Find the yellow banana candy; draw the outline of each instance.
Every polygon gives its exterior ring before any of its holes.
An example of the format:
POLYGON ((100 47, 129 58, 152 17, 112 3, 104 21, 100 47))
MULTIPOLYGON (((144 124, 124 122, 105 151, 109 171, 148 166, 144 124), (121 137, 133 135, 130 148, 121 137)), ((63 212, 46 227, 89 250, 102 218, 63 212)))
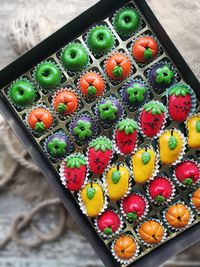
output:
POLYGON ((156 154, 153 149, 149 148, 143 148, 145 149, 140 149, 133 155, 131 159, 132 161, 132 165, 134 181, 137 183, 143 183, 147 181, 151 178, 154 173, 156 165, 156 154))
POLYGON ((106 181, 107 185, 108 193, 109 198, 114 201, 121 199, 127 193, 129 185, 129 177, 130 179, 129 171, 122 163, 121 165, 113 166, 109 169, 106 175, 106 181))
POLYGON ((190 148, 196 149, 200 149, 200 113, 196 114, 195 114, 188 118, 186 123, 188 131, 188 144, 190 148))
POLYGON ((95 217, 102 211, 104 204, 105 198, 104 200, 104 195, 102 186, 97 183, 90 183, 92 184, 88 184, 82 189, 81 193, 81 197, 86 209, 87 215, 90 217, 95 217))
POLYGON ((162 162, 163 163, 169 165, 173 164, 179 157, 183 149, 184 143, 184 138, 182 134, 179 130, 173 129, 172 130, 168 130, 163 133, 160 137, 159 139, 160 159, 162 162))

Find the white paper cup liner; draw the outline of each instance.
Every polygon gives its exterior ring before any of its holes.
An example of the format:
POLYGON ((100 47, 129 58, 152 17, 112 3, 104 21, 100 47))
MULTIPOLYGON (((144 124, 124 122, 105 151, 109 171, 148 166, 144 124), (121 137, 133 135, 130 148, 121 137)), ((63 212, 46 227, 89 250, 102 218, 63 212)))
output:
MULTIPOLYGON (((182 148, 179 154, 179 155, 175 161, 171 164, 166 164, 162 162, 162 164, 166 165, 167 166, 171 166, 169 165, 173 166, 179 163, 180 163, 183 158, 184 153, 185 154, 186 145, 187 141, 186 143, 186 139, 185 137, 181 131, 176 129, 177 128, 170 128, 172 129, 167 129, 163 131, 161 131, 160 135, 159 133, 159 138, 162 137, 160 136, 166 132, 169 132, 173 130, 173 132, 175 132, 179 134, 182 140, 183 144, 182 143, 182 148)), ((158 141, 158 149, 160 155, 160 150, 159 143, 158 141)))
POLYGON ((163 243, 164 243, 167 237, 167 231, 164 226, 162 222, 160 220, 152 218, 148 218, 148 220, 145 220, 139 224, 136 231, 137 231, 137 234, 143 244, 149 248, 150 248, 154 247, 159 246, 163 243), (145 241, 140 235, 139 233, 139 229, 142 225, 144 223, 149 221, 154 221, 158 223, 162 226, 164 232, 163 235, 162 239, 159 243, 155 244, 151 244, 146 242, 145 241))
MULTIPOLYGON (((95 181, 93 182, 99 184, 102 188, 102 189, 104 196, 104 204, 101 210, 98 215, 98 216, 100 215, 107 209, 108 205, 107 192, 105 186, 102 182, 98 180, 99 181, 95 181)), ((81 192, 83 188, 79 191, 78 196, 78 202, 81 210, 83 214, 87 215, 89 217, 87 213, 87 211, 84 203, 81 196, 81 192)), ((86 185, 91 182, 89 181, 84 185, 86 185)))
MULTIPOLYGON (((130 170, 126 165, 127 164, 121 163, 119 163, 119 166, 122 166, 126 168, 129 173, 129 178, 128 187, 126 192, 122 198, 125 197, 130 194, 132 187, 132 178, 130 170)), ((103 174, 103 183, 105 184, 106 190, 108 194, 109 199, 110 198, 109 196, 108 189, 108 185, 106 179, 107 172, 112 168, 115 167, 117 167, 117 164, 111 164, 113 165, 109 165, 105 172, 103 174)), ((114 203, 115 201, 116 200, 112 200, 114 203)), ((117 200, 116 201, 117 201, 121 199, 121 198, 117 200)))
POLYGON ((163 213, 163 219, 167 226, 174 231, 178 232, 181 231, 182 231, 190 227, 194 219, 194 216, 190 207, 186 205, 183 201, 178 201, 174 203, 167 208, 165 210, 163 213), (190 218, 188 224, 184 227, 180 228, 176 228, 170 225, 166 218, 166 213, 169 207, 176 205, 178 204, 181 204, 185 206, 188 210, 190 213, 190 218))
MULTIPOLYGON (((64 160, 63 159, 60 165, 59 172, 61 183, 65 186, 63 187, 68 188, 66 182, 65 174, 66 162, 67 156, 64 160)), ((89 175, 87 167, 87 161, 85 157, 86 165, 85 164, 86 168, 86 173, 83 185, 82 185, 81 189, 85 188, 84 187, 88 182, 88 175, 89 175)), ((69 156, 68 157, 78 155, 82 156, 80 157, 84 156, 83 154, 79 153, 76 153, 72 154, 69 156)))
POLYGON ((55 121, 56 121, 54 116, 53 115, 53 111, 44 104, 43 103, 39 103, 41 104, 38 104, 29 109, 26 113, 25 120, 26 127, 30 130, 29 131, 33 133, 39 137, 49 132, 53 132, 52 131, 55 126, 55 121), (29 126, 28 120, 29 114, 34 110, 38 108, 42 108, 50 112, 52 116, 53 120, 53 122, 50 128, 47 129, 43 132, 38 132, 34 130, 29 126))
MULTIPOLYGON (((151 145, 148 145, 141 147, 138 149, 137 150, 135 153, 141 149, 143 149, 147 148, 151 150, 155 153, 155 159, 154 172, 153 170, 152 174, 147 181, 141 183, 135 182, 137 184, 143 184, 148 183, 154 179, 157 175, 159 172, 159 158, 157 153, 151 145)), ((130 168, 132 175, 134 181, 135 181, 134 176, 134 172, 132 164, 132 159, 131 159, 129 168, 130 168)))
MULTIPOLYGON (((152 137, 150 137, 144 134, 143 130, 142 129, 141 121, 142 111, 144 110, 145 106, 143 106, 140 110, 139 121, 140 131, 142 134, 144 138, 150 139, 153 140, 151 139, 156 139, 157 137, 161 135, 162 131, 166 128, 165 127, 167 121, 168 115, 167 116, 167 111, 166 107, 161 103, 163 102, 157 101, 153 101, 156 105, 156 103, 158 104, 162 104, 162 105, 164 109, 164 120, 160 129, 156 135, 152 137)), ((152 102, 151 100, 149 103, 152 102)))
MULTIPOLYGON (((123 218, 119 215, 118 211, 117 211, 113 209, 107 209, 116 213, 120 220, 120 225, 117 231, 111 234, 112 235, 107 235, 100 231, 99 227, 98 226, 98 217, 96 218, 95 219, 94 223, 96 231, 97 231, 99 235, 103 237, 105 239, 109 239, 113 238, 121 233, 124 225, 123 218)), ((105 213, 107 211, 106 209, 105 213)))
POLYGON ((128 260, 124 260, 118 257, 115 252, 114 250, 114 246, 117 239, 114 241, 113 242, 111 248, 112 254, 117 261, 118 262, 124 265, 128 265, 135 261, 137 258, 139 254, 139 246, 137 242, 134 237, 129 234, 123 234, 120 236, 129 236, 135 241, 136 247, 136 251, 132 258, 131 258, 128 260))
POLYGON ((199 174, 200 172, 200 163, 193 159, 187 158, 183 158, 181 162, 179 162, 175 167, 174 165, 173 178, 175 181, 180 187, 189 188, 196 186, 196 185, 200 185, 200 176, 199 179, 196 183, 193 183, 193 184, 189 186, 190 185, 186 185, 180 182, 176 176, 175 171, 177 166, 182 163, 185 162, 187 162, 188 161, 193 163, 196 164, 199 170, 199 174))
MULTIPOLYGON (((142 216, 138 217, 136 221, 130 223, 133 224, 139 223, 139 221, 142 221, 147 215, 149 211, 149 204, 146 198, 142 194, 138 193, 131 192, 130 194, 132 194, 142 197, 145 202, 146 206, 145 207, 144 214, 143 212, 142 216)), ((120 203, 120 212, 123 216, 127 220, 129 221, 127 215, 124 210, 123 207, 123 202, 124 198, 129 197, 127 196, 123 198, 120 203)))

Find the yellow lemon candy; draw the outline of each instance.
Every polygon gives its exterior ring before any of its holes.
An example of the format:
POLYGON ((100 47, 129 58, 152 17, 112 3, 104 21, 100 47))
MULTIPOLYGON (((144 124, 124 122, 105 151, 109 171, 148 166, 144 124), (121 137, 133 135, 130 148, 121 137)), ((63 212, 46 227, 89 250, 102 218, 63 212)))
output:
POLYGON ((141 149, 136 152, 132 157, 132 164, 134 180, 137 183, 143 183, 149 180, 153 174, 155 169, 156 161, 156 155, 154 151, 152 149, 148 148, 149 149, 141 149))
POLYGON ((174 130, 170 130, 166 131, 160 136, 159 141, 160 155, 160 159, 163 163, 168 165, 172 164, 178 159, 183 148, 183 138, 181 132, 173 129, 174 130))
POLYGON ((130 179, 129 170, 123 165, 118 165, 120 166, 115 166, 111 167, 106 176, 106 180, 108 191, 108 195, 111 200, 115 201, 120 199, 127 193, 129 185, 129 177, 130 179))
POLYGON ((190 148, 199 149, 200 147, 200 114, 196 114, 192 116, 187 120, 188 136, 188 144, 190 148))
POLYGON ((88 184, 82 189, 81 194, 82 199, 86 209, 87 215, 90 217, 95 217, 100 213, 103 208, 104 204, 104 196, 102 187, 97 183, 91 183, 93 184, 88 184))

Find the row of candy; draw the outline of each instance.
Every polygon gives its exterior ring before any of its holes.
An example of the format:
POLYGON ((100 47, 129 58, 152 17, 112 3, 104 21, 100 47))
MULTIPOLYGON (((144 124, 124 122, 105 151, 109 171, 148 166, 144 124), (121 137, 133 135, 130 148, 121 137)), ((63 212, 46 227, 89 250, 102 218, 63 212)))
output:
MULTIPOLYGON (((127 107, 131 110, 136 109, 146 102, 148 99, 149 93, 149 89, 141 78, 137 78, 135 79, 131 79, 131 81, 125 83, 120 91, 121 98, 127 107)), ((20 108, 24 108, 32 104, 37 97, 37 93, 35 88, 33 84, 26 78, 22 78, 14 82, 9 88, 8 95, 10 99, 14 105, 20 108)), ((80 90, 81 94, 89 100, 94 100, 95 96, 96 97, 102 96, 105 91, 106 87, 106 83, 105 81, 99 72, 93 71, 92 70, 83 74, 79 79, 77 83, 77 89, 80 90)), ((157 88, 158 92, 163 91, 177 82, 175 70, 173 68, 170 64, 163 61, 159 61, 151 70, 148 75, 151 86, 155 89, 157 88)), ((56 75, 56 64, 48 62, 50 63, 42 63, 39 68, 38 71, 40 75, 39 76, 45 75, 45 78, 48 82, 53 83, 54 77, 52 77, 56 75), (45 67, 43 71, 42 66, 45 67), (39 71, 40 67, 42 69, 39 71)), ((63 96, 63 100, 66 105, 71 101, 74 103, 74 108, 70 110, 70 106, 68 113, 65 108, 57 110, 60 114, 66 116, 76 111, 77 107, 77 94, 72 95, 69 93, 65 93, 63 96)), ((193 93, 190 89, 185 86, 185 90, 187 95, 188 96, 184 97, 189 99, 188 94, 193 93)), ((107 62, 106 68, 107 67, 106 71, 108 74, 109 65, 107 62)), ((177 96, 185 94, 182 90, 177 96)), ((109 61, 110 62, 115 58, 111 57, 109 61)))
MULTIPOLYGON (((126 156, 134 153, 137 149, 139 141, 139 132, 143 133, 143 135, 151 138, 158 136, 159 153, 161 162, 168 165, 174 164, 183 156, 185 149, 186 139, 181 132, 175 128, 163 130, 163 126, 158 122, 162 119, 164 124, 164 119, 160 110, 160 103, 151 101, 147 104, 145 108, 152 107, 149 110, 144 109, 141 114, 141 129, 133 119, 123 119, 118 122, 112 134, 112 137, 114 146, 111 150, 126 156), (161 113, 159 114, 153 114, 152 108, 156 111, 160 111, 161 113)), ((44 142, 44 149, 51 158, 57 161, 70 154, 72 152, 73 144, 65 133, 61 131, 57 131, 46 138, 44 142)), ((70 132, 77 142, 84 144, 96 136, 97 130, 97 126, 95 120, 86 114, 77 116, 72 120, 69 127, 70 132)), ((53 119, 49 111, 39 107, 32 110, 28 117, 29 128, 44 131, 47 126, 51 126, 53 122, 53 119)), ((190 148, 195 149, 200 149, 200 114, 196 113, 187 118, 186 125, 188 134, 187 143, 190 148)), ((110 141, 103 138, 93 139, 92 143, 97 143, 98 145, 102 143, 109 143, 110 141)), ((93 168, 91 172, 96 173, 93 168)), ((105 161, 105 167, 108 162, 105 161)), ((97 165, 96 169, 100 167, 97 165)))

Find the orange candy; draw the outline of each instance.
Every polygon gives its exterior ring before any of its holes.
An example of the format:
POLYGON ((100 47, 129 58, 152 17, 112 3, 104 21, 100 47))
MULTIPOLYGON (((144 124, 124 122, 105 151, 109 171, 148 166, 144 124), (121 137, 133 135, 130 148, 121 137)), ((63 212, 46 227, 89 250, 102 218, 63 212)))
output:
POLYGON ((126 235, 119 237, 115 242, 114 247, 114 251, 117 257, 124 260, 128 260, 132 258, 134 255, 136 251, 136 243, 134 239, 129 236, 124 236, 126 235))
POLYGON ((145 36, 138 39, 137 39, 132 48, 132 50, 133 56, 135 60, 141 63, 144 63, 149 61, 157 56, 158 52, 158 45, 156 41, 153 37, 149 36, 145 36))
POLYGON ((174 227, 175 228, 183 228, 188 225, 190 218, 190 213, 187 207, 182 204, 177 204, 170 206, 167 210, 166 215, 166 219, 170 226, 174 227))
POLYGON ((192 197, 192 202, 194 206, 195 206, 198 211, 200 211, 200 188, 198 189, 194 192, 194 193, 192 197))
POLYGON ((69 115, 74 112, 75 112, 78 106, 78 100, 76 95, 72 92, 65 90, 67 91, 63 91, 57 94, 54 101, 54 107, 57 112, 58 112, 62 115, 67 116, 65 115, 69 115))
POLYGON ((161 224, 156 221, 152 220, 151 221, 147 221, 142 224, 139 228, 139 234, 140 236, 146 243, 151 244, 157 244, 161 242, 163 238, 164 234, 164 230, 161 224))
POLYGON ((79 85, 79 87, 81 91, 84 96, 98 96, 102 95, 103 92, 105 88, 105 83, 102 77, 98 74, 94 72, 89 72, 85 74, 80 78, 79 85))
POLYGON ((131 73, 132 68, 130 59, 126 56, 124 54, 118 53, 110 57, 105 64, 105 68, 108 75, 111 79, 116 80, 122 80, 127 78, 131 73))
POLYGON ((39 126, 41 126, 40 128, 41 130, 38 129, 38 131, 42 131, 42 127, 44 131, 45 130, 51 127, 51 126, 53 122, 53 118, 50 112, 47 110, 43 108, 37 108, 33 110, 32 110, 29 115, 28 118, 28 123, 30 127, 34 130, 37 130, 37 124, 39 128, 39 126))

